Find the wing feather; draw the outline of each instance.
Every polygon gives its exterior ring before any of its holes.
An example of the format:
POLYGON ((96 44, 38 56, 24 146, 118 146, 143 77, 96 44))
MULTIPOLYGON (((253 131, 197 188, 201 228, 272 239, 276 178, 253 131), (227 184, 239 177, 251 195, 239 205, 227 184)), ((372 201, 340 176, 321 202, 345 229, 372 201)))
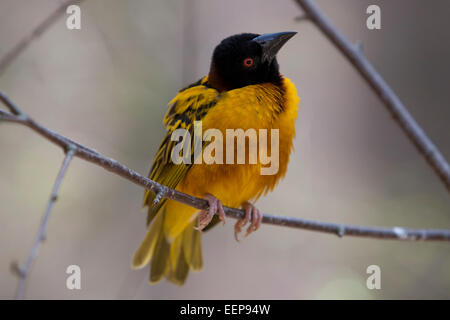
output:
MULTIPOLYGON (((220 98, 219 92, 207 86, 207 76, 197 82, 180 91, 177 95, 169 104, 169 108, 164 118, 163 122, 167 129, 167 133, 162 142, 155 157, 150 171, 149 178, 161 184, 173 189, 176 187, 185 176, 191 167, 193 162, 193 151, 196 147, 194 144, 194 121, 198 121, 202 119, 210 109, 214 107, 220 98), (172 149, 180 142, 171 140, 171 136, 174 131, 180 128, 186 129, 189 133, 191 138, 191 164, 182 163, 177 165, 171 161, 172 149)), ((144 205, 149 207, 147 222, 149 224, 165 203, 166 199, 161 200, 157 205, 152 204, 156 196, 147 189, 144 196, 144 205)))

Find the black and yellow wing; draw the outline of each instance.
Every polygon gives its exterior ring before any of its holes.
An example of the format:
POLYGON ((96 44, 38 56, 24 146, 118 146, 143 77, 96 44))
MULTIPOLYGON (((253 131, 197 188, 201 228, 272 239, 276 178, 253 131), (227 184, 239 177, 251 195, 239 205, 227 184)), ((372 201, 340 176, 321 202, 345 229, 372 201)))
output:
MULTIPOLYGON (((187 173, 192 165, 193 157, 189 163, 174 164, 171 159, 173 147, 180 142, 171 140, 172 133, 177 129, 185 129, 190 134, 191 140, 191 153, 192 157, 194 148, 199 147, 194 145, 194 121, 200 121, 206 115, 209 110, 215 106, 220 97, 219 92, 207 86, 207 77, 205 77, 195 83, 179 91, 177 95, 169 104, 169 108, 164 118, 163 122, 167 129, 167 133, 162 142, 155 157, 150 171, 149 178, 157 182, 170 188, 174 189, 187 173)), ((155 195, 147 189, 144 196, 144 205, 149 207, 147 222, 149 224, 165 203, 167 199, 162 199, 158 204, 154 204, 155 195)))

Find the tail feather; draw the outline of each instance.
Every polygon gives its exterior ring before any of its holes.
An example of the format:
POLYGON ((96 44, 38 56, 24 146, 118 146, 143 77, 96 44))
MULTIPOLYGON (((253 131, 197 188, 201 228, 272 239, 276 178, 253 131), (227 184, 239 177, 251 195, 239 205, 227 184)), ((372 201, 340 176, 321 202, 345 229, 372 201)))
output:
POLYGON ((143 242, 134 255, 132 266, 135 268, 140 268, 144 266, 151 260, 150 271, 150 284, 159 282, 164 276, 170 281, 178 285, 183 285, 186 279, 190 269, 197 271, 202 268, 201 240, 201 233, 194 229, 195 220, 188 224, 189 225, 170 242, 164 231, 165 206, 156 216, 143 242))
POLYGON ((194 229, 195 221, 190 225, 189 225, 184 232, 184 243, 183 250, 186 261, 189 266, 192 270, 197 271, 201 270, 203 266, 202 254, 201 243, 201 232, 194 229))
POLYGON ((136 252, 135 252, 132 263, 132 268, 136 269, 144 267, 150 260, 153 254, 154 249, 158 240, 160 232, 163 228, 164 222, 164 215, 160 213, 156 218, 150 228, 145 238, 136 252))
POLYGON ((168 280, 178 285, 183 285, 187 277, 189 271, 189 267, 183 254, 184 253, 180 251, 178 255, 178 259, 175 265, 171 265, 171 268, 168 275, 167 276, 168 280))
POLYGON ((170 267, 169 254, 171 245, 166 240, 163 232, 159 232, 158 240, 154 250, 151 263, 150 274, 150 283, 153 284, 159 282, 170 267))

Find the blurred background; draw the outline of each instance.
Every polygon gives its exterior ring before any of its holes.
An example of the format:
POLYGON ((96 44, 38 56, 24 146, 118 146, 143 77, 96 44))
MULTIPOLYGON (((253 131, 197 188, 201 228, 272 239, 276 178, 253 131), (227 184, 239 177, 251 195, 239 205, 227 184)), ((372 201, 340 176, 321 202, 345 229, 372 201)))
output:
MULTIPOLYGON (((301 98, 295 146, 287 176, 273 193, 257 202, 263 212, 325 221, 372 226, 401 226, 415 228, 450 228, 450 199, 446 190, 356 71, 311 23, 294 21, 302 13, 294 1, 231 0, 227 1, 189 0, 127 1, 86 0, 81 5, 81 30, 67 30, 64 15, 18 57, 0 77, 0 88, 26 112, 47 127, 117 160, 143 174, 147 173, 164 131, 161 123, 168 102, 180 88, 207 74, 212 50, 224 37, 241 32, 263 33, 294 30, 299 32, 278 55, 282 72, 296 84, 301 98)), ((84 160, 75 159, 68 170, 49 224, 47 237, 29 277, 26 298, 41 299, 344 299, 450 298, 450 248, 448 243, 403 242, 353 238, 339 238, 331 235, 264 225, 259 231, 239 244, 233 239, 233 221, 204 235, 203 240, 204 271, 190 274, 184 288, 164 282, 148 286, 148 268, 133 272, 130 267, 132 255, 145 234, 145 215, 141 210, 143 189, 84 160), (66 267, 72 264, 81 266, 81 290, 66 290, 66 267), (373 263, 381 267, 381 290, 368 290, 366 268, 373 263)), ((364 53, 398 95, 446 158, 450 160, 450 92, 449 87, 450 57, 450 2, 443 0, 428 3, 418 0, 378 1, 354 0, 317 0, 318 4, 349 40, 363 43, 364 53), (381 6, 382 30, 367 30, 365 10, 371 3, 381 6)), ((0 123, 0 298, 11 299, 14 295, 18 279, 9 271, 12 260, 24 263, 34 240, 53 184, 63 158, 61 150, 25 127, 8 123, 0 123)), ((59 1, 0 0, 0 57, 58 6, 59 1)))

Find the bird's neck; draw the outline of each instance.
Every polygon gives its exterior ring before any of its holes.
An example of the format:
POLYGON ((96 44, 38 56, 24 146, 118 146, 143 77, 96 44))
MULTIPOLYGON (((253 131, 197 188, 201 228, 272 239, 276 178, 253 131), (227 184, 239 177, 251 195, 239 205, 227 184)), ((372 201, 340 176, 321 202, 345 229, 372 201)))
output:
POLYGON ((218 72, 214 64, 215 63, 211 63, 210 72, 209 70, 208 79, 208 85, 213 88, 220 92, 226 91, 230 89, 225 83, 218 73, 218 72))

